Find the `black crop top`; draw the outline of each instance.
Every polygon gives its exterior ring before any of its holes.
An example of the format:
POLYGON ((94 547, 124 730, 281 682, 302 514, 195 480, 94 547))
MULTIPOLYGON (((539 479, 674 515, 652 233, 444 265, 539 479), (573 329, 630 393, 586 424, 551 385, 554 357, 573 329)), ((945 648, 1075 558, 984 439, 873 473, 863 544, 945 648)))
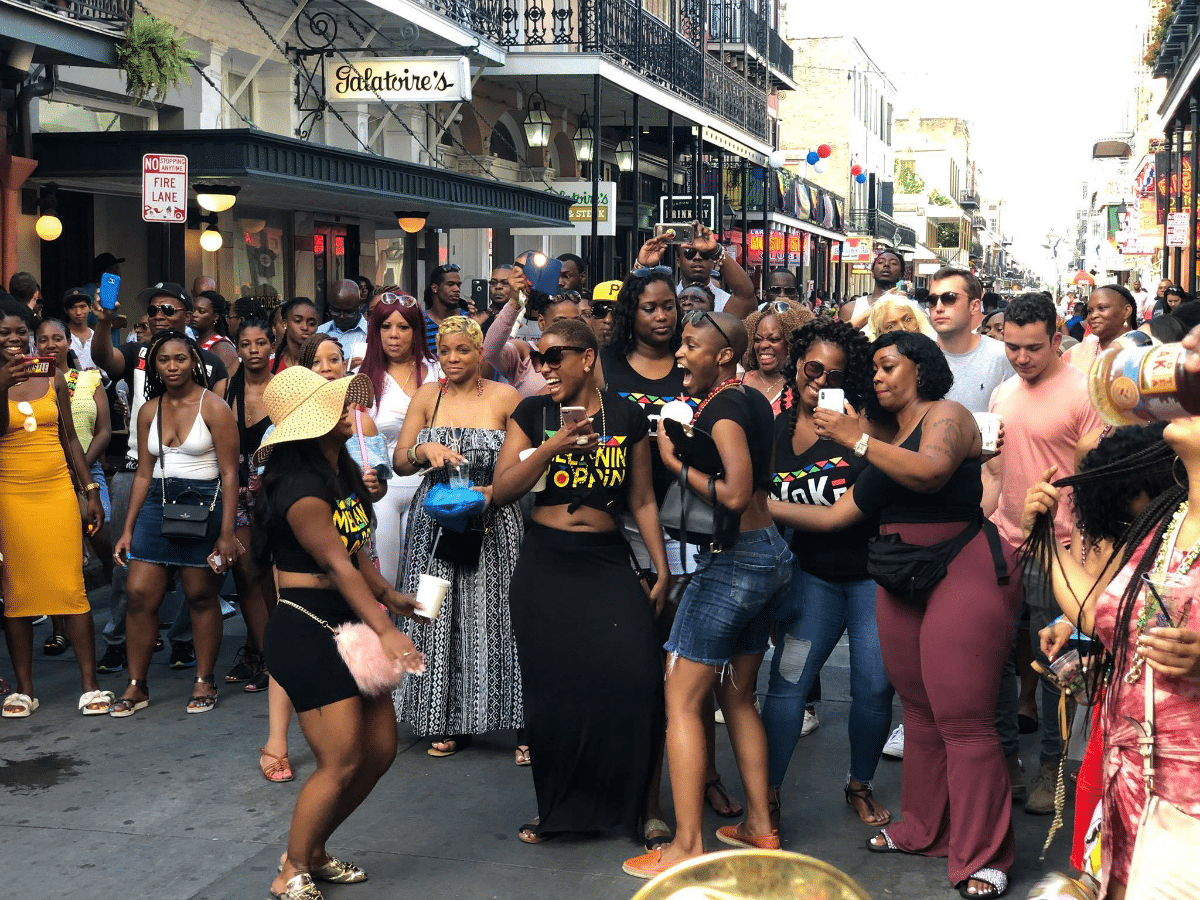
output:
MULTIPOLYGON (((855 504, 870 517, 878 516, 880 523, 917 523, 970 521, 979 515, 982 498, 981 457, 976 457, 962 462, 942 488, 933 493, 920 493, 900 485, 874 465, 870 465, 857 480, 854 492, 855 504)), ((904 450, 919 451, 923 420, 900 445, 904 450)))
MULTIPOLYGON (((601 394, 603 411, 591 417, 593 428, 600 436, 600 445, 592 456, 593 466, 589 466, 583 454, 566 453, 555 456, 549 466, 545 489, 535 495, 534 506, 569 505, 576 501, 589 508, 606 510, 609 500, 616 501, 616 511, 624 509, 630 449, 648 434, 648 422, 637 404, 604 390, 601 394), (597 473, 603 484, 596 485, 597 473)), ((561 423, 559 405, 545 394, 523 399, 511 416, 536 448, 560 429, 561 423)))
POLYGON ((273 526, 268 533, 275 565, 281 571, 322 574, 323 569, 298 541, 286 517, 291 505, 307 497, 316 497, 328 502, 333 510, 333 522, 350 556, 352 563, 357 567, 357 553, 367 542, 371 534, 371 526, 366 509, 355 493, 339 488, 337 497, 331 489, 327 474, 313 468, 301 468, 286 473, 270 487, 267 498, 273 513, 273 526))
POLYGON ((771 468, 774 434, 774 415, 769 401, 757 389, 734 386, 721 391, 709 401, 694 422, 696 427, 710 434, 718 421, 728 419, 738 424, 745 433, 748 442, 752 466, 753 489, 770 491, 774 473, 771 468))

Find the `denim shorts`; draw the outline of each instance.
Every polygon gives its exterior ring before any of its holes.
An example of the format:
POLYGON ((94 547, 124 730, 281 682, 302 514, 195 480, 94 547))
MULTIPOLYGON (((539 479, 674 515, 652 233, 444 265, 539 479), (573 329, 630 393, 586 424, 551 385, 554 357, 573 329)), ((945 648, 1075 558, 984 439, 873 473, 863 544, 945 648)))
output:
POLYGON ((724 666, 733 656, 766 652, 772 627, 785 600, 790 583, 793 554, 775 527, 742 533, 735 547, 716 554, 704 548, 697 558, 697 569, 681 600, 665 649, 671 654, 705 665, 724 666))
MULTIPOLYGON (((199 539, 166 537, 162 533, 163 509, 163 487, 160 479, 154 478, 145 501, 136 518, 129 555, 130 559, 161 565, 208 568, 207 557, 212 553, 221 528, 223 498, 217 496, 212 511, 208 513, 206 535, 199 539)), ((168 478, 165 490, 168 502, 180 501, 195 504, 203 503, 206 510, 217 493, 218 479, 202 480, 179 478, 168 478)))

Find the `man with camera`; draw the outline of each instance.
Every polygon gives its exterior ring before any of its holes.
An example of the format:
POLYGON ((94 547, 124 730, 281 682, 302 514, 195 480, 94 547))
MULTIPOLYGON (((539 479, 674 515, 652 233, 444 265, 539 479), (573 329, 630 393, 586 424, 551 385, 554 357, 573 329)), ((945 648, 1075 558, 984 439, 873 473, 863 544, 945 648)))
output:
MULTIPOLYGON (((697 221, 692 224, 692 239, 678 246, 679 278, 675 292, 680 295, 687 287, 698 285, 710 287, 715 297, 714 308, 742 319, 755 311, 757 304, 754 284, 742 267, 727 255, 712 231, 697 221), (728 290, 711 283, 715 275, 728 290)), ((668 231, 647 240, 637 254, 635 269, 659 266, 664 252, 673 242, 676 233, 668 231)))

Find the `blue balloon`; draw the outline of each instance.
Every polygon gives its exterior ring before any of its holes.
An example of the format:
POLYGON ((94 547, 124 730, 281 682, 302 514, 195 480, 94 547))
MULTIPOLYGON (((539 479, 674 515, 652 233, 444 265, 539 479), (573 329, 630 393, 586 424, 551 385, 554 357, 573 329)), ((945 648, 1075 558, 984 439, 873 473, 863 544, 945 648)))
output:
POLYGON ((806 160, 809 165, 814 165, 820 160, 819 154, 815 151, 809 151, 806 157, 806 160))
POLYGON ((859 173, 855 178, 856 182, 860 184, 867 182, 867 177, 865 173, 859 173))

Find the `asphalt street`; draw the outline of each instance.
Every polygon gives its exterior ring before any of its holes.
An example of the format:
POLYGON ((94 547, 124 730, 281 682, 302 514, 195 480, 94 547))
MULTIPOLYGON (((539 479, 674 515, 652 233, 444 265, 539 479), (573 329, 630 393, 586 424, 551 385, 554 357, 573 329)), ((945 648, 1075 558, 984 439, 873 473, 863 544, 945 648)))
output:
MULTIPOLYGON (((0 719, 0 845, 4 857, 0 897, 126 900, 263 900, 284 844, 294 797, 314 761, 294 725, 290 757, 298 778, 290 784, 270 785, 258 774, 257 759, 267 726, 267 696, 224 687, 218 707, 207 715, 184 714, 193 671, 169 671, 166 651, 156 656, 150 672, 151 705, 131 718, 83 717, 74 708, 80 691, 73 655, 47 659, 40 651, 49 626, 35 632, 35 676, 41 707, 28 720, 0 719)), ((536 813, 530 770, 513 765, 513 733, 486 736, 452 758, 433 759, 403 725, 397 762, 367 801, 335 835, 329 850, 364 867, 371 876, 366 884, 326 888, 329 900, 500 898, 504 900, 627 900, 643 883, 621 873, 621 862, 640 848, 622 837, 556 840, 535 847, 518 842, 517 828, 536 813)), ((863 845, 872 832, 844 803, 842 788, 847 761, 848 655, 843 643, 824 670, 820 729, 800 742, 783 792, 783 847, 822 858, 852 875, 874 898, 954 898, 943 860, 870 854, 863 845)), ((1014 810, 1018 855, 1010 896, 1024 897, 1042 872, 1066 867, 1070 818, 1043 867, 1036 861, 1051 820, 1014 810)), ((876 796, 899 817, 901 764, 884 760, 876 780, 876 796)), ((718 762, 726 784, 741 798, 740 784, 724 728, 718 726, 718 762)), ((229 618, 217 675, 223 677, 245 632, 239 617, 229 618)), ((107 588, 91 592, 98 628, 106 619, 107 588)), ((126 681, 123 674, 101 676, 102 686, 119 693, 126 681)), ((1025 737, 1022 758, 1036 762, 1036 736, 1025 737)), ((0 674, 12 680, 6 651, 0 651, 0 674)), ((705 825, 711 831, 728 822, 710 813, 705 825)), ((712 837, 709 849, 724 848, 712 837)))

